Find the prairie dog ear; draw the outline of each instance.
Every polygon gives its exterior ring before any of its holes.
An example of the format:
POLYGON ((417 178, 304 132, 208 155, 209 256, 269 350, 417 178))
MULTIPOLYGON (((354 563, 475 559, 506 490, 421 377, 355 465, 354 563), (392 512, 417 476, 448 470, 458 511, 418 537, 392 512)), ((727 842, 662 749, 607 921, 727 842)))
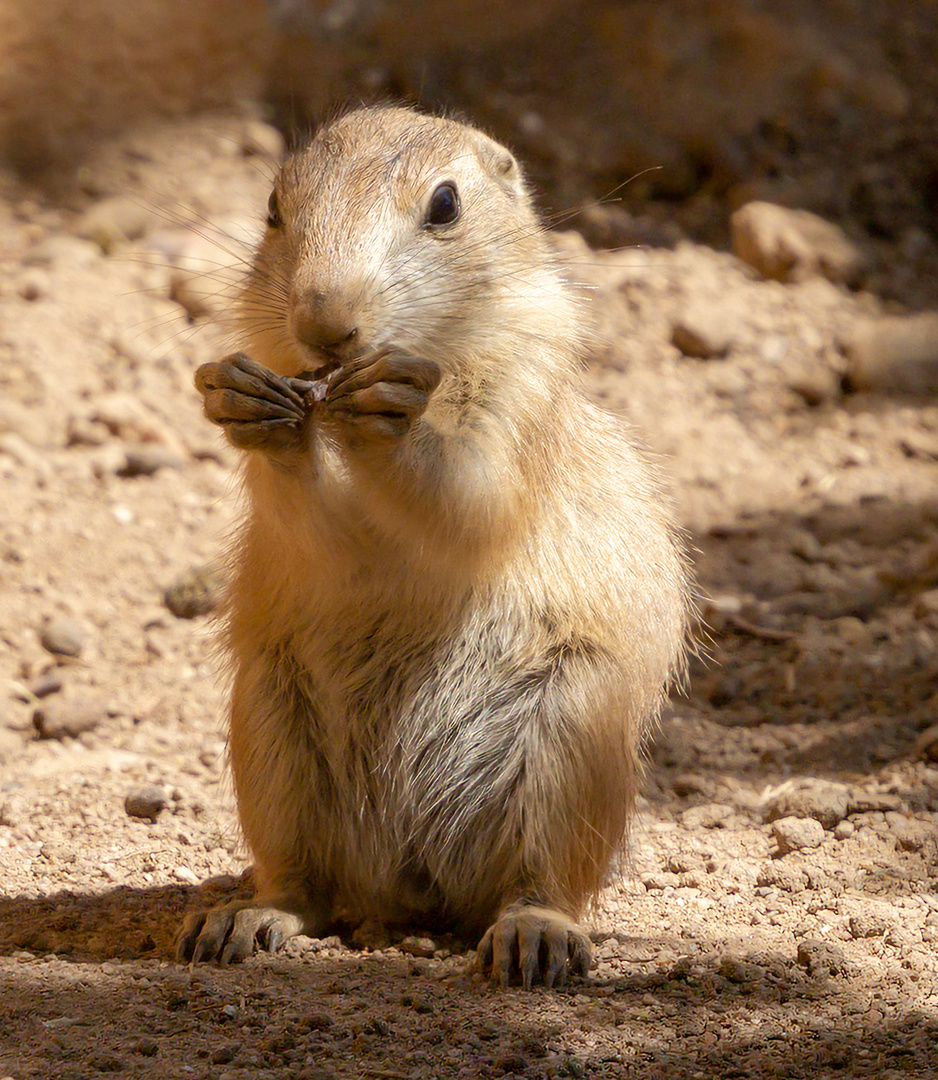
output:
POLYGON ((488 174, 512 197, 524 195, 524 183, 520 168, 514 157, 507 149, 488 137, 479 134, 479 156, 482 164, 488 174))

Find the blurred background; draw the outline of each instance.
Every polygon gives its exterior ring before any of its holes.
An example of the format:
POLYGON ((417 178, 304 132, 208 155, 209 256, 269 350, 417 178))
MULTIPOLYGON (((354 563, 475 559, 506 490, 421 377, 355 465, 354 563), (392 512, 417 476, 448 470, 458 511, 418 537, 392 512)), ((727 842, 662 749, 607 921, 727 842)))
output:
POLYGON ((616 190, 619 208, 648 217, 639 223, 608 208, 589 212, 575 223, 593 242, 610 247, 654 238, 675 224, 707 243, 726 243, 728 213, 753 198, 806 208, 848 227, 870 255, 867 280, 879 293, 919 305, 934 299, 938 285, 934 238, 938 229, 938 23, 935 0, 517 0, 510 5, 490 0, 201 0, 142 0, 138 3, 4 0, 0 5, 0 154, 17 168, 63 181, 95 141, 154 115, 180 114, 255 100, 290 141, 304 136, 327 112, 346 103, 391 99, 462 112, 510 145, 526 163, 549 211, 567 211, 616 190), (889 247, 897 244, 914 266, 896 271, 889 247))

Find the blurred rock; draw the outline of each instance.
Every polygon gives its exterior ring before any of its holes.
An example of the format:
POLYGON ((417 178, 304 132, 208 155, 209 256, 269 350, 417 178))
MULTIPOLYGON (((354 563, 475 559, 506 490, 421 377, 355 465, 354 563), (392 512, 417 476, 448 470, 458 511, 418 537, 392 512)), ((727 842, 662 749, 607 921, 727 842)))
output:
POLYGON ((161 223, 162 219, 155 208, 146 205, 138 199, 126 196, 115 196, 100 200, 81 216, 75 226, 75 234, 80 238, 92 241, 105 253, 109 253, 116 245, 141 237, 161 223))
POLYGON ((855 910, 849 917, 849 928, 851 936, 856 938, 882 937, 892 926, 894 921, 889 912, 882 908, 871 905, 866 905, 855 910))
POLYGON ((407 936, 399 944, 400 950, 409 955, 426 958, 432 958, 437 949, 436 943, 430 939, 425 937, 407 936))
POLYGON ((34 447, 43 447, 49 443, 49 419, 44 413, 34 408, 29 408, 13 400, 0 398, 0 433, 14 433, 34 447))
POLYGON ((808 211, 792 209, 765 202, 750 202, 731 215, 731 229, 733 252, 765 278, 788 282, 802 281, 814 276, 823 276, 836 283, 854 283, 858 280, 863 261, 860 251, 839 227, 808 211))
POLYGON ((831 943, 804 938, 798 945, 797 956, 797 963, 808 970, 808 974, 829 975, 835 975, 843 973, 846 967, 846 960, 842 949, 838 946, 831 943))
POLYGON ((36 707, 32 716, 33 726, 41 739, 61 739, 67 737, 76 737, 97 727, 107 714, 107 705, 100 697, 92 695, 77 695, 73 698, 66 696, 56 696, 36 707))
POLYGON ((938 724, 931 726, 923 732, 918 738, 915 745, 913 756, 928 761, 934 761, 938 762, 938 724))
POLYGON ((123 465, 118 471, 118 475, 127 478, 142 476, 152 476, 162 468, 180 469, 185 461, 169 446, 152 443, 143 443, 127 448, 123 465))
POLYGON ((191 229, 168 230, 155 239, 155 246, 170 263, 169 295, 193 319, 217 316, 230 308, 242 286, 245 271, 252 261, 255 248, 260 238, 262 221, 254 217, 222 219, 204 222, 191 229))
POLYGON ((919 394, 929 394, 938 390, 938 312, 927 312, 908 316, 889 316, 870 321, 858 328, 846 346, 848 383, 852 389, 919 394))
POLYGON ((74 269, 85 269, 101 258, 100 248, 94 243, 74 236, 60 235, 52 235, 37 243, 26 255, 24 261, 27 265, 59 267, 64 265, 74 269))
POLYGON ((191 568, 183 573, 164 591, 164 604, 178 618, 191 619, 209 613, 215 609, 221 601, 223 585, 221 575, 213 566, 191 568))
POLYGON ((257 156, 268 157, 276 161, 282 159, 285 149, 285 143, 283 137, 279 131, 271 125, 255 119, 250 119, 244 123, 241 134, 241 146, 243 153, 247 156, 257 156))
POLYGON ((718 304, 699 301, 690 303, 673 324, 671 341, 685 356, 706 359, 726 356, 737 334, 736 320, 718 304))
POLYGON ((17 284, 17 292, 20 297, 30 302, 36 301, 48 296, 51 284, 49 276, 42 268, 32 267, 25 270, 20 277, 17 284))
POLYGON ((128 793, 125 799, 125 810, 128 816, 146 819, 155 820, 163 809, 169 805, 169 797, 163 789, 155 785, 144 785, 128 793))
POLYGON ((55 616, 47 622, 40 633, 40 642, 45 649, 53 654, 74 657, 80 656, 91 635, 89 627, 81 621, 68 616, 55 616))
POLYGON ((765 806, 765 821, 771 822, 790 817, 815 819, 827 830, 832 829, 847 816, 849 802, 849 792, 845 785, 814 779, 805 779, 774 796, 765 806))

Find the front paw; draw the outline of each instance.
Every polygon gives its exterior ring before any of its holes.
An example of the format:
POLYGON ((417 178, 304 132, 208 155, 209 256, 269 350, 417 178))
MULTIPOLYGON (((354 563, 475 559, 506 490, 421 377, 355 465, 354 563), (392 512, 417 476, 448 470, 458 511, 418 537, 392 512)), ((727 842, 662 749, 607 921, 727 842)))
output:
POLYGON ((367 355, 342 366, 330 379, 325 398, 326 408, 336 420, 354 427, 360 434, 381 437, 402 436, 426 409, 431 395, 440 382, 441 372, 437 363, 416 357, 402 350, 387 348, 367 355))
POLYGON ((278 451, 299 449, 303 442, 302 428, 309 413, 308 390, 313 384, 280 376, 259 364, 243 353, 235 353, 220 361, 202 365, 196 372, 195 385, 203 397, 203 408, 208 419, 222 426, 231 442, 239 448, 278 451))
POLYGON ((591 946, 588 938, 578 925, 560 911, 523 902, 509 906, 482 938, 478 951, 478 963, 482 971, 487 974, 498 984, 507 986, 513 977, 520 975, 524 989, 530 989, 534 982, 541 981, 549 988, 564 981, 568 973, 588 975, 591 958, 591 946))
POLYGON ((304 928, 304 919, 296 913, 278 908, 258 906, 253 901, 234 901, 209 910, 190 913, 185 919, 176 940, 176 958, 179 963, 213 961, 224 964, 241 962, 257 950, 277 951, 286 939, 302 932, 304 928))

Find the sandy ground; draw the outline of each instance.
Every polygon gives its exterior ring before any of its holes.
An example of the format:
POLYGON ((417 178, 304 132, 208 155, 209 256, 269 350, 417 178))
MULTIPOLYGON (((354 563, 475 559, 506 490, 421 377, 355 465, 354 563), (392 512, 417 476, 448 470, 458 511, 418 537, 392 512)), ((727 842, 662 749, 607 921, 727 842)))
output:
POLYGON ((878 297, 815 277, 793 285, 763 280, 731 255, 681 240, 675 245, 595 254, 573 233, 557 240, 572 279, 589 286, 596 331, 586 375, 592 393, 631 418, 668 473, 693 550, 708 629, 686 693, 673 699, 654 742, 632 849, 588 922, 597 955, 592 975, 553 992, 494 989, 468 970, 471 943, 415 938, 355 943, 301 938, 234 969, 177 967, 170 955, 182 912, 237 887, 245 866, 224 759, 223 702, 209 616, 177 617, 164 602, 168 587, 199 606, 237 510, 236 458, 202 418, 191 372, 230 343, 216 315, 263 214, 273 167, 244 117, 222 116, 140 131, 107 147, 55 198, 0 175, 0 690, 0 1076, 80 1078, 109 1072, 177 1078, 669 1077, 927 1077, 938 1074, 938 754, 930 752, 938 661, 938 406, 926 401, 842 392, 845 358, 854 328, 886 310, 878 297), (671 341, 691 302, 705 305, 727 345, 725 357, 692 359, 671 341), (197 255, 208 261, 202 285, 169 266, 197 255))

